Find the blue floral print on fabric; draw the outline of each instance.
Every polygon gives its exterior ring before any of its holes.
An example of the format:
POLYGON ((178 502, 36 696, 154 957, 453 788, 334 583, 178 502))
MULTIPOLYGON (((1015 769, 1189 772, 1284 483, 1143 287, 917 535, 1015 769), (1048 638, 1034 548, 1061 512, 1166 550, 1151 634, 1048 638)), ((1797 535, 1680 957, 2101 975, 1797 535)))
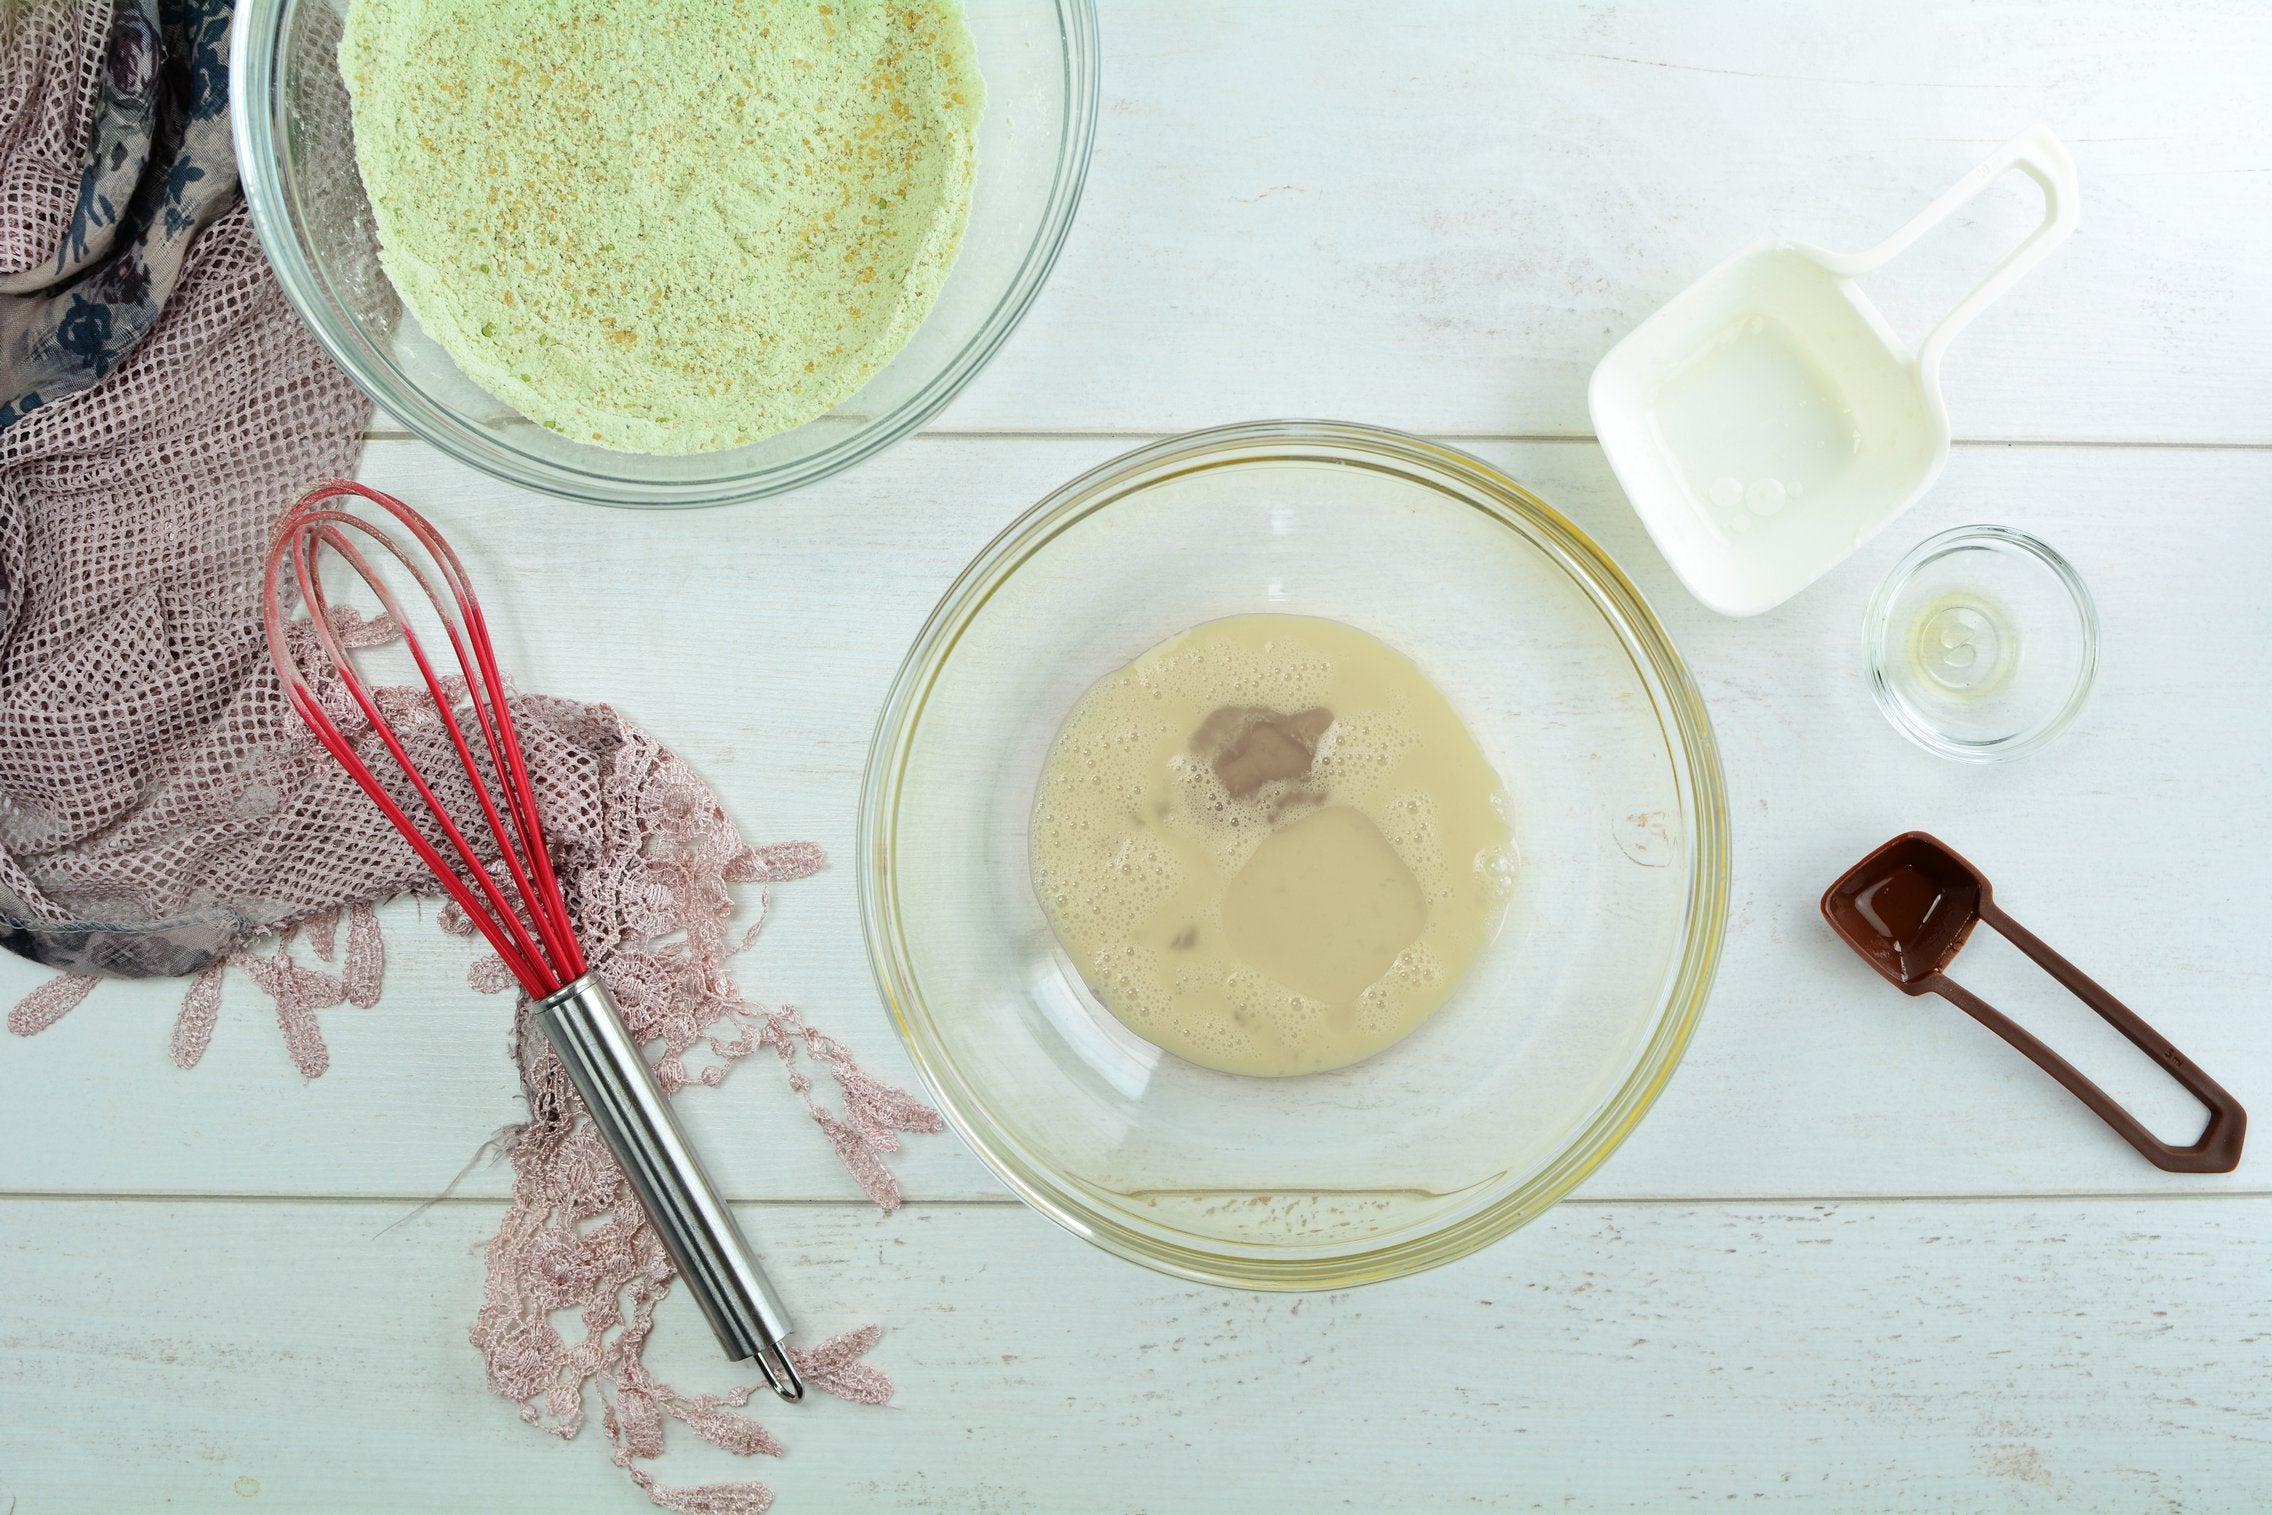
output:
POLYGON ((112 371, 155 322, 180 275, 195 236, 235 202, 238 181, 228 129, 228 36, 234 0, 115 0, 84 174, 69 228, 47 273, 0 282, 0 431, 35 408, 91 386, 112 371))

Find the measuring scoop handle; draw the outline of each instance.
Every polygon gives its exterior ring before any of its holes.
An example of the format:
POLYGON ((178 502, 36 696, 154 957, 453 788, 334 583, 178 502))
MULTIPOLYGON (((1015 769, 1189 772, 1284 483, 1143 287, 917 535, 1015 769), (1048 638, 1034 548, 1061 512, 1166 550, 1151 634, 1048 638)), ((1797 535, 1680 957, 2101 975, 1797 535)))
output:
POLYGON ((1934 975, 1927 985, 2016 1048, 2100 1117, 2142 1155, 2167 1172, 2228 1173, 2238 1166, 2246 1132, 2246 1112, 2237 1100, 2149 1024, 1992 902, 1983 902, 1979 917, 2055 978, 2156 1063, 2209 1110, 2211 1116, 2197 1141, 2181 1148, 2158 1139, 2126 1109, 2052 1049, 1976 995, 1942 974, 1934 975))
POLYGON ((1942 356, 1952 339, 1983 309, 1998 298, 2063 241, 2079 221, 2080 193, 2077 171, 2067 148, 2047 126, 2036 124, 2005 143, 1901 229, 1866 252, 1842 260, 1841 272, 1852 278, 1885 265, 1955 213, 2008 171, 2021 171, 2036 182, 2044 196, 2044 217, 2032 232, 1944 316, 1918 346, 1918 369, 1927 382, 1935 381, 1942 356))

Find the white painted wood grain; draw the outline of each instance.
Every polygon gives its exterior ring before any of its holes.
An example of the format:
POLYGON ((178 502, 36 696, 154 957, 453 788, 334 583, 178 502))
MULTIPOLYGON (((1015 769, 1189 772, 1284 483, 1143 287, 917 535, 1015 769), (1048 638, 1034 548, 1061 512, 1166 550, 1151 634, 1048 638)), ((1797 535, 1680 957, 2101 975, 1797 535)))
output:
MULTIPOLYGON (((1769 617, 1736 623, 1703 611, 1672 581, 1589 443, 1488 444, 1479 449, 1594 532, 1649 593, 1701 681, 1723 748, 1736 827, 1733 905, 1726 965, 1696 1041, 1659 1107, 1584 1192, 1626 1196, 1936 1194, 2268 1188, 2257 1156, 2228 1178, 2174 1179, 2148 1168, 2070 1098, 1940 1000, 1905 1001, 1844 954, 1815 914, 1821 888, 1872 845, 1909 826, 1932 828, 1988 868, 2009 908, 2147 1015, 2249 1105, 2272 1106, 2272 1033, 2247 924, 2271 902, 2272 601, 2259 588, 2272 543, 2272 453, 2254 450, 1966 446, 1927 502, 1832 578, 1769 617), (2107 649, 2099 687, 2075 729, 2038 756, 1989 769, 1947 764, 1907 745, 1877 715, 1861 675, 1859 622, 1869 588, 1906 546, 1935 529, 1982 518, 2027 527, 2067 553, 2099 597, 2107 649)), ((588 511, 515 494, 412 444, 374 444, 363 472, 443 519, 491 600, 506 662, 534 688, 614 701, 693 760, 754 837, 819 839, 836 861, 829 874, 778 890, 772 924, 740 971, 748 991, 799 1005, 891 1077, 913 1078, 874 992, 854 907, 854 807, 870 722, 904 646, 952 574, 1003 521, 1122 441, 912 441, 857 472, 752 509, 685 514, 588 511), (617 595, 614 625, 593 626, 588 606, 617 595)), ((231 993, 205 1066, 177 1074, 163 1050, 179 986, 112 985, 38 1039, 0 1038, 0 1074, 17 1094, 0 1160, 0 1191, 431 1195, 490 1131, 517 1116, 501 1003, 462 988, 465 950, 404 910, 391 912, 392 987, 379 1010, 327 1012, 333 1071, 303 1085, 248 987, 231 993)), ((769 1066, 753 1065, 721 1090, 689 1092, 686 1111, 732 1193, 758 1199, 854 1193, 769 1066)), ((951 1137, 913 1140, 902 1169, 911 1195, 973 1198, 1002 1192, 951 1137)), ((38 969, 0 958, 0 1001, 40 981, 38 969)), ((503 1192, 494 1169, 469 1178, 470 1192, 503 1192)), ((2170 1092, 2152 1076, 2129 1085, 2142 1099, 2170 1092)))
MULTIPOLYGON (((2272 1254, 2257 1200, 1566 1206, 1508 1243, 1425 1276, 1343 1294, 1262 1297, 1181 1284, 1105 1258, 1019 1208, 917 1207, 885 1221, 841 1205, 745 1208, 807 1333, 890 1320, 874 1359, 898 1380, 899 1404, 878 1412, 830 1401, 758 1412, 790 1447, 784 1461, 732 1459, 675 1432, 658 1474, 675 1483, 754 1473, 776 1486, 783 1510, 1231 1512, 1336 1508, 1947 1510, 2259 1511, 2272 1501, 2272 1317, 2261 1288, 2272 1254)), ((453 1205, 380 1237, 388 1212, 369 1204, 17 1202, 1 1207, 0 1510, 32 1515, 133 1510, 641 1510, 649 1507, 607 1464, 596 1428, 562 1448, 488 1393, 465 1331, 480 1297, 477 1245, 496 1220, 488 1204, 453 1205)), ((688 1390, 731 1382, 693 1311, 672 1298, 649 1361, 688 1390)))
MULTIPOLYGON (((2272 65, 2272 12, 2242 0, 1825 6, 1782 0, 1584 6, 1452 0, 1397 6, 1338 0, 1221 5, 1179 1, 1104 6, 1102 114, 1087 195, 1058 267, 1023 329, 942 419, 949 428, 1179 430, 1255 413, 1348 415, 1435 433, 1589 434, 1584 383, 1601 354, 1652 309, 1725 256, 1774 235, 1858 249, 1897 227, 2006 137, 2041 119, 2068 141, 2081 173, 2083 222, 2067 245, 1961 336, 1944 376, 1953 426, 1967 438, 2271 440, 2272 117, 2260 98, 2272 65)), ((1918 334, 2037 218, 2035 192, 2008 186, 1872 287, 1901 331, 1918 334)))

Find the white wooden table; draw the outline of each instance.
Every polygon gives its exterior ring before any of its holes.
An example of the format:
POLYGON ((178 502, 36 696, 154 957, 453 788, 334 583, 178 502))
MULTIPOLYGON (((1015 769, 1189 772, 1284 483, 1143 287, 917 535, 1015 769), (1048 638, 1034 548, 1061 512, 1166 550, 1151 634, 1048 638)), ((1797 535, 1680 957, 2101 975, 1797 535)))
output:
MULTIPOLYGON (((1670 1508, 2255 1511, 2272 1507, 2272 1199, 2263 1150, 2221 1179, 2164 1176, 1950 1006, 1895 996, 1827 936, 1814 900, 1837 870, 1898 829, 1930 827, 1985 864, 2013 910, 2131 1001, 2261 1114, 2272 1107, 2266 920, 2272 909, 2272 109, 2272 14, 2248 2, 1589 6, 1295 0, 1233 7, 1130 0, 1106 8, 1103 116, 1086 203, 1053 280, 1017 336, 936 426, 867 466, 785 499, 697 514, 599 512, 513 492, 392 431, 372 438, 363 473, 448 521, 511 632, 503 655, 532 688, 618 702, 716 782, 754 839, 819 839, 835 867, 784 890, 744 985, 803 1007, 888 1076, 912 1078, 875 996, 854 914, 853 803, 871 718, 905 644, 954 571, 1013 514, 1068 476, 1156 434, 1239 419, 1300 414, 1375 421, 1452 440, 1507 468, 1595 534, 1644 586, 1697 673, 1722 740, 1737 829, 1732 931, 1716 994, 1683 1069, 1627 1147, 1550 1217, 1461 1264, 1348 1294, 1268 1298, 1183 1285, 1101 1255, 1015 1203, 951 1136, 915 1139, 900 1168, 912 1202, 888 1220, 864 1205, 772 1074, 756 1066, 684 1106, 809 1329, 883 1321, 895 1409, 823 1403, 767 1415, 791 1453, 755 1469, 677 1435, 664 1481, 763 1476, 789 1511, 1670 1508), (1687 598, 1636 526, 1587 430, 1585 376, 1615 338, 1718 257, 1773 230, 1840 247, 1872 242, 2019 127, 2044 119, 2081 165, 2083 227, 1953 350, 1946 392, 1961 444, 1928 500, 1821 586, 1759 621, 1721 621, 1687 598), (2083 720, 2043 754, 1982 771, 1908 747, 1874 712, 1859 665, 1861 605, 1891 561, 1929 531, 1977 519, 2023 526, 2067 553, 2099 598, 2107 659, 2083 720), (620 606, 606 636, 573 624, 589 593, 620 606)), ((488 1393, 467 1335, 504 1177, 484 1168, 434 1211, 388 1231, 518 1108, 497 1004, 462 989, 467 951, 395 908, 383 1007, 325 1014, 333 1071, 303 1083, 249 991, 232 995, 204 1066, 180 1074, 165 1055, 178 984, 110 986, 37 1040, 0 1039, 0 1510, 644 1509, 593 1431, 562 1447, 488 1393)), ((2034 218, 2033 192, 2006 187, 1878 291, 1914 333, 2034 218)), ((2112 1038, 1978 947, 1970 974, 2176 1130, 2183 1114, 2112 1038)), ((689 1389, 728 1382, 683 1296, 670 1300, 655 1364, 689 1389)), ((0 1001, 42 977, 0 958, 0 1001)))

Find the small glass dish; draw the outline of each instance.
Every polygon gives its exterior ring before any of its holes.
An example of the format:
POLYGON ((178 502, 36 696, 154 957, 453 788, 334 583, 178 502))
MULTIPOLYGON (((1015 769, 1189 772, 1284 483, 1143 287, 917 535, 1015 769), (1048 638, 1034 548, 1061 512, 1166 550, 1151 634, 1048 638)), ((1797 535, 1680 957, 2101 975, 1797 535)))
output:
POLYGON ((1945 758, 1974 762, 2006 760, 2041 747, 2067 728, 2089 696, 2098 660, 2099 624, 2092 596, 2069 564, 2041 540, 2003 526, 1977 525, 1947 530, 1919 544, 1893 568, 1874 595, 1865 620, 1865 650, 1873 693, 1888 721, 1917 744, 1945 758))
POLYGON ((509 482, 573 499, 608 505, 695 506, 746 500, 802 486, 870 457, 935 415, 991 358, 1038 293, 1070 228, 1087 170, 1098 105, 1098 43, 1094 0, 969 0, 965 8, 986 89, 970 218, 957 259, 936 303, 904 349, 848 400, 803 426, 734 449, 679 456, 640 455, 577 442, 529 420, 472 382, 404 309, 379 262, 377 237, 355 160, 351 105, 336 60, 347 0, 241 0, 233 22, 231 109, 235 147, 256 230, 289 301, 339 365, 390 417, 455 458, 509 482))
POLYGON ((884 704, 863 784, 858 851, 863 922, 881 990, 937 1104, 977 1154, 1029 1204, 1110 1252, 1189 1279, 1249 1288, 1329 1289, 1395 1276, 1460 1257, 1533 1219, 1602 1162, 1668 1081, 1698 1018, 1721 950, 1728 896, 1728 816, 1716 744, 1692 679, 1652 612, 1607 556, 1557 512, 1476 458, 1387 431, 1285 421, 1224 428, 1146 446, 1076 479, 1029 510, 965 569, 917 638, 884 704), (1033 891, 1027 830, 1039 767, 1064 716, 1094 680, 1190 625, 1248 610, 1325 615, 1374 634, 1413 657, 1467 721, 1505 785, 1519 866, 1506 922, 1449 1000, 1411 1035, 1363 1062, 1325 1073, 1269 1080, 1204 1069, 1141 1041, 1095 999, 1058 945, 1033 891))

